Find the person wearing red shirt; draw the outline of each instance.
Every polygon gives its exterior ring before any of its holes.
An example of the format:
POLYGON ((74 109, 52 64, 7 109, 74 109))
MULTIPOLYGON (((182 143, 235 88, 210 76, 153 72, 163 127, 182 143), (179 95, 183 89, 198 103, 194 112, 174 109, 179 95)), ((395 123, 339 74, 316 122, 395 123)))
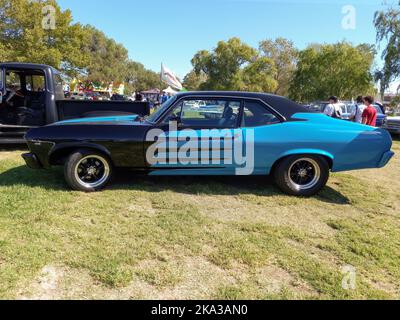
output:
POLYGON ((375 108, 372 105, 374 101, 374 100, 372 97, 368 96, 364 98, 364 103, 366 107, 367 108, 363 111, 362 118, 362 123, 371 126, 376 127, 377 116, 377 112, 375 108))

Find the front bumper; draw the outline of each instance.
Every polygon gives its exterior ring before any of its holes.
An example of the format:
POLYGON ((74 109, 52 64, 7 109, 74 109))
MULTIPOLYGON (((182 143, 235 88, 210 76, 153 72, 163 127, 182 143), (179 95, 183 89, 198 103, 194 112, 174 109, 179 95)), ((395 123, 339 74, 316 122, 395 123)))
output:
POLYGON ((378 168, 382 168, 386 166, 393 157, 395 154, 395 153, 391 151, 387 151, 389 152, 384 153, 381 159, 381 160, 378 165, 378 168))
POLYGON ((393 134, 400 134, 400 127, 398 126, 393 126, 389 124, 386 123, 382 128, 393 134))
POLYGON ((24 153, 26 154, 22 154, 22 157, 26 163, 29 168, 34 169, 39 169, 43 168, 43 166, 40 162, 38 158, 35 154, 31 153, 24 153))

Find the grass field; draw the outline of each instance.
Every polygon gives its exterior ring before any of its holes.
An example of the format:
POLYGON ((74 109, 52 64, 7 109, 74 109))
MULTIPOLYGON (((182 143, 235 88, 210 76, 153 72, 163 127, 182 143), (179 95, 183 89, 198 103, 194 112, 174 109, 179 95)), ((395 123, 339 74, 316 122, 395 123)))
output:
MULTIPOLYGON (((282 194, 266 178, 149 178, 124 172, 119 174, 116 183, 102 193, 86 194, 69 191, 64 182, 62 170, 34 171, 24 166, 19 151, 0 151, 0 298, 37 299, 187 299, 377 299, 400 298, 400 156, 396 156, 387 168, 332 175, 328 185, 318 197, 307 199, 290 197, 282 194), (356 269, 356 289, 348 290, 342 289, 343 267, 349 265, 356 269)), ((400 143, 395 141, 394 150, 400 154, 400 143)))

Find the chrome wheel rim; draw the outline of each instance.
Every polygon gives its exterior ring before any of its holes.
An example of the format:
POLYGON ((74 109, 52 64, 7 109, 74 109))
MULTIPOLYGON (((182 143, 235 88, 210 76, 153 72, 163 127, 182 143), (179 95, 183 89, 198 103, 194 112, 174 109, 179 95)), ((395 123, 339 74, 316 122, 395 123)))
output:
POLYGON ((319 181, 321 176, 321 172, 320 168, 318 164, 315 160, 308 158, 302 158, 295 161, 291 166, 288 171, 289 181, 292 186, 295 189, 299 191, 302 190, 307 190, 312 188, 316 186, 319 181))
POLYGON ((75 177, 77 182, 82 186, 86 188, 96 188, 100 186, 108 179, 110 172, 110 167, 107 160, 100 156, 95 155, 91 155, 81 159, 75 167, 75 177))

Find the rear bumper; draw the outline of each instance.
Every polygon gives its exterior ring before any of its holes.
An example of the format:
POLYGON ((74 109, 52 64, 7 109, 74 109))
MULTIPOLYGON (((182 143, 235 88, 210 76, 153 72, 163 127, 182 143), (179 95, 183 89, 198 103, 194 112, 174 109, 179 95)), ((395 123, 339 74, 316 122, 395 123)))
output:
POLYGON ((384 153, 378 165, 378 168, 382 168, 386 166, 393 157, 395 154, 395 153, 391 151, 387 151, 389 152, 384 153))
POLYGON ((22 154, 22 158, 23 158, 29 168, 34 169, 39 169, 43 168, 43 166, 40 162, 36 155, 32 153, 24 153, 26 154, 22 154))

